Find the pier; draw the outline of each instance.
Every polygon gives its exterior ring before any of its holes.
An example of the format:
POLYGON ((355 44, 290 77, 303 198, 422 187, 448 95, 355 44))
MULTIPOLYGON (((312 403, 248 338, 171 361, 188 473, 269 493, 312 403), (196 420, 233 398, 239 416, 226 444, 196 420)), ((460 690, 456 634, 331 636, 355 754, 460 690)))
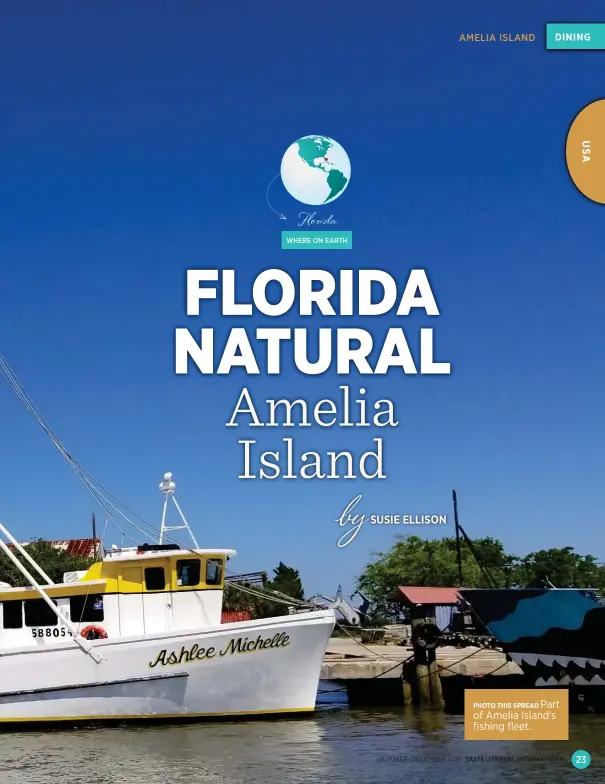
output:
MULTIPOLYGON (((332 638, 329 643, 323 665, 321 679, 328 680, 347 681, 351 680, 375 678, 399 679, 403 677, 403 662, 410 659, 413 653, 412 648, 394 645, 361 645, 349 638, 332 638)), ((506 661, 506 654, 495 650, 470 647, 458 648, 448 646, 436 649, 440 678, 456 675, 471 677, 484 677, 494 671, 494 676, 521 675, 522 671, 513 661, 506 661)))
MULTIPOLYGON (((381 705, 408 704, 419 701, 423 690, 419 686, 411 647, 392 645, 362 645, 350 638, 332 638, 329 643, 322 668, 321 679, 337 683, 347 689, 350 705, 381 705)), ((465 688, 485 688, 491 686, 501 688, 526 686, 524 675, 520 668, 500 651, 469 646, 461 648, 445 646, 436 649, 436 673, 440 681, 445 705, 450 708, 457 708, 462 700, 465 688)))

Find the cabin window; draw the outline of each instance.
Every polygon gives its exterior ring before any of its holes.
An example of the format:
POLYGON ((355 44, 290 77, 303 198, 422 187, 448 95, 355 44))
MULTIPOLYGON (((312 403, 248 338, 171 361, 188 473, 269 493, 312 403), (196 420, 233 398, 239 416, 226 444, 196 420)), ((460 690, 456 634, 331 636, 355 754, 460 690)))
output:
POLYGON ((6 629, 20 629, 23 625, 23 605, 22 601, 9 601, 3 603, 3 627, 6 629))
POLYGON ((208 559, 206 562, 206 585, 220 585, 222 581, 223 563, 222 559, 208 559))
POLYGON ((164 591, 166 586, 164 567, 151 567, 145 569, 145 586, 147 591, 164 591))
POLYGON ((199 586, 201 578, 201 565, 199 559, 192 559, 188 560, 181 560, 177 561, 177 586, 182 587, 192 587, 199 586))
POLYGON ((89 595, 87 596, 76 596, 70 597, 70 616, 72 621, 77 624, 81 623, 98 622, 104 621, 103 597, 100 595, 89 595))
POLYGON ((30 627, 49 626, 57 626, 58 620, 56 615, 43 599, 33 599, 24 601, 24 607, 25 625, 30 627))

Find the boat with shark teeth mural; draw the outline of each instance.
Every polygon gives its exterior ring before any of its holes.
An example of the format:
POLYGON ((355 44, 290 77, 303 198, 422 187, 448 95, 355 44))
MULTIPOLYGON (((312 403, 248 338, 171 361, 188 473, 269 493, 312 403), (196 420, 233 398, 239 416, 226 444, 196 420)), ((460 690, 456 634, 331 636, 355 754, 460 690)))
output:
POLYGON ((579 589, 463 589, 458 592, 498 641, 504 650, 536 687, 568 687, 570 691, 570 709, 603 712, 605 708, 605 609, 594 590, 579 589))

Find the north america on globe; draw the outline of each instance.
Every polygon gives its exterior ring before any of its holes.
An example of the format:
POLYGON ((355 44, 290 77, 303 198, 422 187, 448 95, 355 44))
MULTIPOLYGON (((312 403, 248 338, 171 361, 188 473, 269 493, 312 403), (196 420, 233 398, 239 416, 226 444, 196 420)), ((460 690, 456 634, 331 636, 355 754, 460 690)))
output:
POLYGON ((340 196, 349 184, 351 173, 351 166, 349 158, 343 147, 330 137, 318 135, 309 135, 296 140, 286 151, 282 159, 280 175, 284 186, 290 195, 302 203, 309 205, 328 204, 340 196))

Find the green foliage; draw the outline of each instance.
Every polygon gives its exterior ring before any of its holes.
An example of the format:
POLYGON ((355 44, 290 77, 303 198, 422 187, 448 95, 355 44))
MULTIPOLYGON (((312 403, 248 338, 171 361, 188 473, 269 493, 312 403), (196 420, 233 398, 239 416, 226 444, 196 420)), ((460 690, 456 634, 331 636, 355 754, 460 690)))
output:
MULTIPOLYGON (((42 539, 33 541, 25 546, 27 552, 55 583, 61 583, 65 572, 87 570, 95 560, 67 554, 65 551, 58 550, 42 539)), ((13 563, 4 553, 0 551, 0 581, 5 582, 15 587, 21 587, 27 585, 28 581, 13 563)), ((15 551, 16 555, 30 573, 36 570, 15 551)), ((38 578, 40 576, 35 572, 34 577, 38 578)))
MULTIPOLYGON (((223 599, 223 609, 227 611, 249 611, 253 618, 262 618, 278 616, 288 614, 288 605, 281 602, 269 600, 249 593, 231 584, 226 584, 223 599)), ((264 594, 267 590, 279 592, 295 599, 304 599, 303 587, 298 570, 281 563, 273 571, 273 579, 265 583, 264 591, 255 586, 242 585, 243 587, 264 594)))
POLYGON ((232 611, 236 612, 245 611, 249 611, 254 615, 259 599, 243 590, 243 588, 254 590, 253 586, 243 583, 241 588, 227 583, 224 590, 222 607, 224 611, 232 611))
MULTIPOLYGON (((402 620, 402 607, 398 597, 398 585, 459 587, 459 581, 455 539, 449 537, 429 541, 417 536, 400 538, 387 553, 376 553, 376 559, 367 564, 356 586, 373 601, 373 623, 402 620)), ((576 554, 573 547, 537 551, 522 558, 506 553, 500 541, 487 537, 471 540, 479 560, 489 573, 497 587, 544 587, 551 583, 556 587, 605 588, 605 569, 596 563, 595 557, 576 554)), ((461 541, 462 568, 464 588, 485 588, 491 586, 466 543, 461 541)))
MULTIPOLYGON (((278 566, 273 571, 274 574, 273 579, 266 584, 266 589, 300 600, 304 599, 304 593, 302 584, 298 570, 288 566, 281 561, 278 566)), ((288 605, 283 603, 283 601, 274 601, 266 600, 261 602, 258 608, 256 617, 272 617, 288 614, 288 605)))
POLYGON ((605 569, 597 563, 593 556, 576 554, 573 547, 570 546, 558 549, 540 550, 518 560, 516 567, 517 581, 519 585, 530 587, 542 587, 550 582, 556 587, 562 587, 595 588, 601 590, 605 587, 605 569))
POLYGON ((304 599, 304 593, 299 571, 280 562, 278 566, 274 571, 274 576, 272 580, 268 582, 266 587, 273 591, 280 592, 289 597, 300 600, 304 599))

